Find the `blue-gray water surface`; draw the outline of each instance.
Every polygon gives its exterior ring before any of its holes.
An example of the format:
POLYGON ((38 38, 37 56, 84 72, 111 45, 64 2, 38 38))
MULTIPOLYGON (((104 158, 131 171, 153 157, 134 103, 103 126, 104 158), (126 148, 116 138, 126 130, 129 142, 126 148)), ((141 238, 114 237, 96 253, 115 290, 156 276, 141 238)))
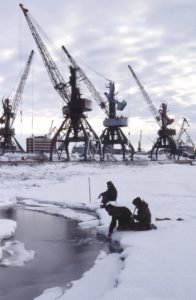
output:
POLYGON ((83 273, 92 267, 95 260, 101 249, 107 250, 107 243, 100 239, 97 239, 95 234, 90 230, 83 230, 78 226, 77 222, 64 218, 19 208, 15 208, 7 211, 0 211, 0 218, 9 218, 17 221, 17 230, 12 240, 16 240, 24 243, 26 250, 34 250, 36 254, 33 260, 20 267, 9 266, 7 267, 0 266, 0 300, 31 300, 40 295, 46 289, 57 286, 62 286, 66 287, 68 283, 81 277, 83 273))

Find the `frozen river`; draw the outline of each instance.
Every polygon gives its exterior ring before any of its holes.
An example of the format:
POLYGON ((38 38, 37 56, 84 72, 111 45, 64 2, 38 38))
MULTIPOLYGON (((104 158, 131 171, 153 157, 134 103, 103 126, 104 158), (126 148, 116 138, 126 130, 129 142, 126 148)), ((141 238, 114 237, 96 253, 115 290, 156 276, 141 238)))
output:
POLYGON ((35 251, 35 255, 32 261, 30 261, 22 266, 4 266, 0 265, 0 300, 31 300, 42 293, 46 289, 51 287, 60 286, 68 287, 70 281, 80 278, 84 272, 92 266, 96 257, 101 249, 107 250, 105 243, 101 240, 97 239, 95 233, 91 230, 81 230, 76 222, 64 218, 19 208, 6 211, 0 211, 0 218, 12 219, 17 221, 17 231, 12 240, 13 244, 17 241, 24 243, 25 250, 26 249, 35 251))

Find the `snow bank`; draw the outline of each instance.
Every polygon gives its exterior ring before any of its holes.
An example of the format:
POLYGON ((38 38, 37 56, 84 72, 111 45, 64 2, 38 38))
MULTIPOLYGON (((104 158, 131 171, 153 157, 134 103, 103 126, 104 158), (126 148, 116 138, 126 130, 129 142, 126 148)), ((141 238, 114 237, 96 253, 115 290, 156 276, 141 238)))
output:
POLYGON ((111 254, 107 255, 102 251, 96 260, 93 268, 86 272, 80 280, 74 281, 71 284, 72 288, 65 291, 61 290, 53 289, 46 290, 40 297, 34 298, 37 300, 43 300, 54 299, 59 296, 61 300, 90 299, 97 299, 103 295, 107 291, 117 284, 117 275, 120 271, 122 267, 122 262, 117 254, 111 254), (62 296, 58 295, 60 290, 61 295, 62 296), (50 298, 47 296, 50 295, 50 298))
POLYGON ((20 267, 22 266, 33 259, 35 255, 35 251, 25 249, 24 244, 18 241, 7 241, 3 247, 2 245, 2 254, 4 253, 6 254, 6 258, 2 258, 1 262, 0 260, 0 265, 3 266, 15 266, 20 267))
POLYGON ((133 211, 132 199, 139 196, 148 203, 152 214, 153 223, 157 225, 159 229, 146 232, 114 232, 112 236, 113 241, 118 241, 122 246, 124 250, 121 254, 107 255, 103 258, 98 257, 93 268, 84 274, 80 280, 72 283, 68 290, 57 287, 46 291, 38 298, 50 300, 57 299, 107 300, 111 299, 126 300, 132 299, 137 300, 167 299, 176 300, 194 300, 196 296, 194 279, 196 272, 196 262, 194 258, 196 250, 196 238, 195 234, 196 224, 196 188, 195 184, 196 170, 195 165, 161 164, 152 163, 146 166, 122 165, 85 164, 63 163, 57 164, 53 163, 30 167, 24 166, 1 167, 1 176, 0 189, 3 201, 15 198, 19 204, 32 209, 76 219, 83 228, 91 226, 96 227, 98 233, 106 236, 110 220, 110 218, 104 209, 100 209, 100 201, 96 197, 106 189, 106 182, 110 180, 114 183, 118 190, 117 205, 121 206, 125 205, 133 211), (156 222, 155 218, 166 218, 171 220, 156 222), (91 194, 89 194, 89 178, 91 187, 91 194), (178 218, 184 219, 178 222, 178 218))
POLYGON ((0 261, 1 261, 3 254, 3 250, 1 245, 1 241, 5 239, 7 239, 13 236, 15 232, 17 225, 15 221, 4 219, 0 219, 0 261))
POLYGON ((4 239, 7 239, 14 235, 16 229, 16 225, 17 225, 15 221, 11 220, 4 219, 0 219, 0 241, 4 239))

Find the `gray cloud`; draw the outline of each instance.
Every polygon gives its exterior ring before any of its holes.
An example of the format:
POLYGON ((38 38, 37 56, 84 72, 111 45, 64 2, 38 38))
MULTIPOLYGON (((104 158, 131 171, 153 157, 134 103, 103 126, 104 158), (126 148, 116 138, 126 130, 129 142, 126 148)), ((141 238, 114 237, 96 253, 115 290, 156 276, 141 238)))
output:
MULTIPOLYGON (((179 129, 182 117, 186 117, 191 125, 189 129, 194 139, 196 140, 195 126, 196 122, 196 96, 195 87, 196 77, 195 73, 196 65, 195 53, 196 47, 195 31, 196 23, 195 15, 196 5, 195 1, 167 0, 132 1, 124 0, 94 1, 90 0, 78 1, 58 0, 38 1, 26 0, 24 4, 49 37, 53 44, 57 46, 62 56, 61 45, 65 45, 82 67, 103 96, 107 83, 103 77, 108 78, 115 81, 119 90, 118 99, 127 99, 128 105, 124 112, 131 120, 139 117, 142 122, 139 126, 145 127, 145 123, 148 118, 154 122, 149 110, 128 69, 128 63, 132 66, 148 93, 157 109, 163 100, 168 102, 169 111, 175 118, 175 126, 179 129), (86 66, 88 65, 100 73, 103 78, 86 66)), ((33 105, 35 118, 44 115, 49 119, 60 118, 62 102, 60 98, 53 88, 23 15, 18 6, 21 1, 13 0, 8 0, 1 4, 1 13, 0 24, 2 31, 0 38, 1 55, 0 60, 0 84, 2 96, 15 85, 15 81, 31 50, 35 48, 36 52, 32 66, 33 74, 32 84, 30 79, 25 88, 23 105, 24 109, 24 114, 31 117, 33 105)), ((104 117, 99 107, 94 103, 94 110, 89 115, 89 119, 104 117)), ((67 65, 62 66, 62 60, 59 58, 58 65, 66 80, 70 77, 67 65)), ((137 132, 132 134, 138 136, 137 132)), ((156 124, 152 125, 156 128, 156 124)))

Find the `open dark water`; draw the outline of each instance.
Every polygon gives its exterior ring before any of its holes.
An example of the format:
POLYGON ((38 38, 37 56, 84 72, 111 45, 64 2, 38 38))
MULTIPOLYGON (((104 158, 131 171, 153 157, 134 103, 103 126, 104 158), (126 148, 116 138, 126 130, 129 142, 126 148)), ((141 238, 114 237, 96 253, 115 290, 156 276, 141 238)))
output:
POLYGON ((105 242, 96 238, 95 234, 90 230, 82 230, 78 227, 77 222, 63 218, 34 211, 30 211, 19 208, 6 211, 0 212, 0 218, 7 218, 16 220, 18 225, 16 233, 13 239, 24 243, 26 250, 34 250, 36 254, 33 260, 20 267, 9 266, 7 267, 0 266, 0 300, 31 300, 40 295, 45 289, 57 286, 65 286, 71 281, 80 278, 84 272, 88 270, 93 264, 101 249, 107 250, 107 246, 105 242))

